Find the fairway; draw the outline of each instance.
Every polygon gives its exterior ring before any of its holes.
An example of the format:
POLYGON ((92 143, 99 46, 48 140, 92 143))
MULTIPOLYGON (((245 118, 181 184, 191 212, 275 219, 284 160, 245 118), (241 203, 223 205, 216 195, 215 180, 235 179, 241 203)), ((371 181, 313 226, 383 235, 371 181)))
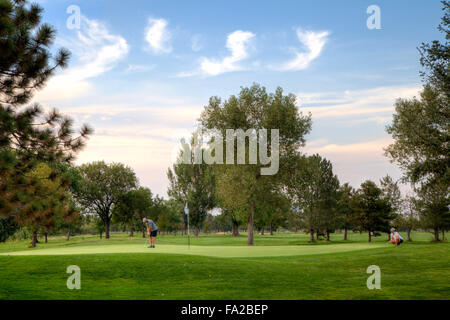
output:
POLYGON ((333 234, 331 242, 321 241, 310 244, 306 233, 278 233, 273 236, 256 236, 254 247, 245 246, 246 234, 234 238, 228 235, 202 234, 197 238, 191 238, 191 249, 187 248, 187 237, 167 235, 158 238, 156 249, 145 248, 142 237, 131 238, 124 234, 117 234, 108 240, 92 236, 75 237, 68 241, 61 237, 51 238, 48 244, 42 243, 36 248, 27 248, 26 241, 8 242, 0 245, 0 299, 140 299, 144 300, 193 299, 215 299, 224 300, 243 299, 288 300, 317 299, 450 299, 450 246, 448 242, 433 243, 429 233, 413 233, 413 242, 405 242, 400 248, 388 244, 385 236, 377 237, 369 245, 366 234, 350 233, 348 241, 343 241, 343 234, 333 234), (68 276, 65 269, 71 265, 78 265, 81 270, 81 290, 67 290, 66 283, 68 276), (368 276, 367 267, 377 265, 381 270, 381 290, 369 290, 366 285, 368 276))
POLYGON ((222 258, 255 257, 271 257, 311 255, 346 252, 358 250, 365 250, 384 247, 393 247, 386 243, 382 244, 378 243, 374 244, 356 244, 340 244, 316 246, 257 246, 253 247, 243 246, 193 246, 189 249, 184 245, 160 245, 153 249, 147 248, 140 244, 126 244, 95 246, 83 246, 56 248, 4 253, 0 255, 19 256, 65 255, 99 254, 126 253, 167 254, 176 254, 206 256, 222 258))

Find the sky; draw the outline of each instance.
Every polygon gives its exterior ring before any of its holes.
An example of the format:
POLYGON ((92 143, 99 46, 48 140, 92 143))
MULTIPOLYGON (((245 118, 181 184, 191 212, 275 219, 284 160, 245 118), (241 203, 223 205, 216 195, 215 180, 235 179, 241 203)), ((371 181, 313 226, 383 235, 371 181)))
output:
POLYGON ((37 1, 44 9, 44 21, 58 29, 53 51, 63 46, 73 52, 69 67, 58 72, 41 92, 36 93, 34 100, 49 109, 56 108, 74 119, 78 127, 84 122, 96 129, 85 150, 78 155, 77 164, 95 161, 120 162, 134 168, 141 185, 166 198, 168 183, 167 170, 173 162, 179 146, 179 139, 192 131, 201 112, 211 96, 220 96, 223 100, 256 82, 272 92, 278 87, 297 96, 299 112, 312 113, 313 125, 303 152, 310 154, 317 153, 331 160, 341 183, 348 182, 356 188, 367 179, 377 181, 387 174, 398 180, 401 171, 385 157, 382 149, 393 142, 385 129, 391 121, 396 98, 412 98, 420 92, 422 85, 417 47, 422 43, 442 38, 437 29, 442 14, 440 2, 436 0, 306 1, 252 1, 195 1, 41 0, 37 1), (367 9, 374 4, 380 9, 379 20, 372 20, 374 11, 367 9), (367 19, 371 22, 380 21, 380 28, 369 29, 367 19))

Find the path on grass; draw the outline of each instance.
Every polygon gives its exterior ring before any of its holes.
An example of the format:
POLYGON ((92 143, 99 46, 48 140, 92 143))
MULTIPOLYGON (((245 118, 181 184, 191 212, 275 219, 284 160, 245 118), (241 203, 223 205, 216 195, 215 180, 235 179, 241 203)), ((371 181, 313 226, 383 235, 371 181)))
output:
POLYGON ((294 256, 324 254, 354 251, 359 250, 365 250, 377 248, 388 247, 389 245, 385 243, 380 243, 364 244, 359 243, 355 244, 345 244, 282 246, 255 246, 251 247, 245 246, 192 246, 189 250, 186 245, 160 245, 152 249, 145 247, 141 244, 116 244, 112 245, 86 246, 81 245, 77 246, 42 249, 32 249, 24 251, 11 252, 0 254, 4 256, 25 256, 48 255, 70 255, 93 254, 129 253, 168 254, 177 254, 206 256, 224 258, 262 257, 281 256, 294 256))

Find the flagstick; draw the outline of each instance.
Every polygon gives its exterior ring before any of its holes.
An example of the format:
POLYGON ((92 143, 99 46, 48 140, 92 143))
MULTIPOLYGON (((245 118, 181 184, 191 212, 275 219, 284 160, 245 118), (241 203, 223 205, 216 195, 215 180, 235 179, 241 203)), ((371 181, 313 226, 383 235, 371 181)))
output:
POLYGON ((188 236, 188 248, 190 251, 190 232, 189 215, 189 208, 188 203, 186 203, 184 211, 187 217, 188 236))
POLYGON ((189 218, 189 213, 187 214, 188 230, 188 248, 190 251, 190 233, 189 218))

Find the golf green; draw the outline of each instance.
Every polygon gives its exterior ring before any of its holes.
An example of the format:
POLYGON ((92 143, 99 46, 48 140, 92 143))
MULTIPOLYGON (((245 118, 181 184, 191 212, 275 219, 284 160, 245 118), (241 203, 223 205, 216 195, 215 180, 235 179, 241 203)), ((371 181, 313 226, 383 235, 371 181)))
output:
POLYGON ((191 246, 190 249, 185 245, 159 245, 155 248, 148 248, 136 243, 137 244, 120 244, 97 246, 86 246, 62 247, 43 249, 36 249, 28 251, 20 251, 4 253, 0 255, 15 256, 69 255, 100 254, 123 253, 146 253, 150 254, 154 253, 173 254, 192 255, 216 257, 220 258, 247 257, 271 257, 309 255, 323 254, 345 252, 360 250, 365 250, 384 247, 389 247, 389 244, 384 243, 362 244, 364 243, 336 244, 317 246, 307 246, 303 245, 291 246, 256 246, 252 247, 244 246, 191 246))
POLYGON ((367 243, 367 234, 349 233, 348 240, 343 241, 343 234, 333 234, 331 242, 317 241, 311 245, 308 234, 278 233, 271 236, 255 235, 255 247, 246 246, 246 234, 236 237, 224 235, 206 234, 191 238, 191 249, 187 248, 187 237, 170 235, 158 237, 155 250, 144 246, 145 239, 116 233, 109 241, 95 236, 81 236, 72 238, 68 241, 63 237, 51 237, 48 243, 39 243, 37 248, 28 248, 29 240, 9 241, 0 245, 0 299, 97 299, 137 299, 141 300, 192 299, 198 300, 209 299, 231 300, 236 299, 252 300, 293 299, 448 299, 450 295, 449 279, 450 275, 450 246, 448 242, 431 243, 432 235, 425 233, 412 233, 412 241, 406 241, 402 246, 396 247, 388 243, 386 237, 375 237, 372 243, 367 243), (69 276, 66 271, 70 265, 77 265, 81 271, 81 290, 68 290, 66 283, 69 276), (367 268, 373 265, 379 266, 381 271, 381 290, 369 290, 366 284, 368 277, 367 268))

